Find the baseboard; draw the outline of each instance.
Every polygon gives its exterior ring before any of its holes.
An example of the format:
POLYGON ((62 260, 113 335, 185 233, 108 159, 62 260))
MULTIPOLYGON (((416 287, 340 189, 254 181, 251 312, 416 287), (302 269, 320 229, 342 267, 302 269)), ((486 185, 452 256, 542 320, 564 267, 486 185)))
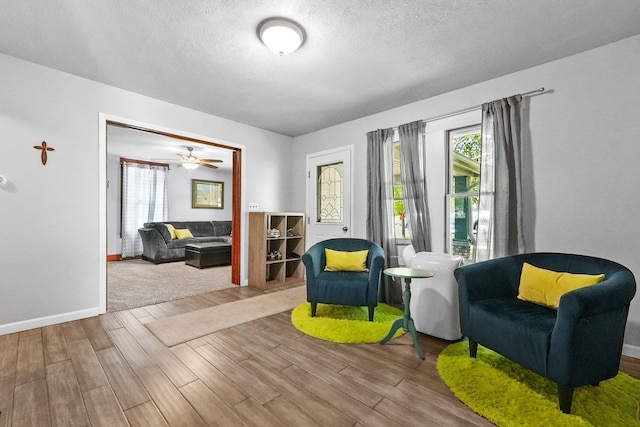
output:
POLYGON ((121 254, 113 254, 111 255, 107 255, 107 262, 111 262, 118 261, 122 260, 121 254))
POLYGON ((640 359, 640 347, 634 346, 628 344, 624 344, 623 346, 622 353, 623 355, 635 358, 640 359))
POLYGON ((94 308, 44 317, 6 324, 4 325, 0 325, 0 335, 2 335, 29 330, 32 329, 81 319, 99 315, 99 307, 94 308))

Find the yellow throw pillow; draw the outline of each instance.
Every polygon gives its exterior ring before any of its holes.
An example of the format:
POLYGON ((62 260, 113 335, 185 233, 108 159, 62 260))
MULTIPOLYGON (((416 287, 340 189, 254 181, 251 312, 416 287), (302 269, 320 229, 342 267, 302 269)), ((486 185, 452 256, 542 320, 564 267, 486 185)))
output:
POLYGON ((193 238, 193 236, 189 229, 175 229, 175 234, 178 239, 182 239, 193 238))
POLYGON ((604 278, 604 274, 595 275, 583 274, 576 274, 564 272, 558 272, 539 268, 524 262, 520 280, 518 299, 549 306, 558 309, 560 298, 564 293, 580 288, 600 283, 604 278))
POLYGON ((170 224, 165 224, 166 227, 170 235, 171 239, 176 239, 177 237, 175 232, 176 230, 174 226, 170 224))
POLYGON ((354 251, 350 252, 337 251, 325 248, 326 262, 325 271, 340 271, 363 272, 369 271, 366 265, 369 250, 354 251))

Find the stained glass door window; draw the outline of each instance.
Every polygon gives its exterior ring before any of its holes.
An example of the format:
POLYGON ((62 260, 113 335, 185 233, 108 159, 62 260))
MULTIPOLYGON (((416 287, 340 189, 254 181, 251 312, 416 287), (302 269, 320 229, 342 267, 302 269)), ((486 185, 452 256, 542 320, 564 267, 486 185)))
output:
POLYGON ((318 166, 317 175, 317 222, 322 223, 339 223, 343 221, 343 162, 323 165, 318 166))

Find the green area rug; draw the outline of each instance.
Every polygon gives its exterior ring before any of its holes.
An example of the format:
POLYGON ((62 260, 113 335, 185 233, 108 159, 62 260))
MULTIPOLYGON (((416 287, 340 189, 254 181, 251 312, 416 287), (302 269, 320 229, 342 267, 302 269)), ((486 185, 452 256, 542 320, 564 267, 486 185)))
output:
MULTIPOLYGON (((368 321, 368 308, 336 305, 318 304, 316 313, 316 317, 311 317, 311 310, 310 303, 305 302, 293 309, 291 316, 292 324, 299 330, 308 335, 325 340, 341 343, 375 343, 381 341, 389 332, 394 321, 403 315, 402 311, 379 302, 375 310, 373 322, 368 321)), ((401 328, 393 337, 401 336, 404 332, 401 328)))
POLYGON ((514 426, 640 426, 640 381, 622 373, 609 380, 601 382, 599 387, 587 386, 576 389, 574 393, 571 414, 564 414, 558 408, 557 388, 556 384, 481 346, 478 347, 477 360, 469 357, 467 341, 461 341, 447 347, 440 355, 437 362, 437 369, 442 379, 459 399, 476 412, 501 427, 514 426))

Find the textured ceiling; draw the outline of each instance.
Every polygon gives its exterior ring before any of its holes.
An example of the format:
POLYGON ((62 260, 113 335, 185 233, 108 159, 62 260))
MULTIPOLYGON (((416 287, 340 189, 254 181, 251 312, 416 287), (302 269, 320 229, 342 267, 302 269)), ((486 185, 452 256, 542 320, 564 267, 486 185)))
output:
POLYGON ((640 33, 640 0, 423 0, 394 1, 382 0, 273 0, 266 2, 250 0, 118 0, 0 0, 0 52, 76 75, 283 134, 295 136, 402 105, 593 48, 640 33), (256 24, 270 16, 283 16, 297 21, 305 28, 307 40, 300 50, 281 58, 264 47, 256 36, 256 24))

